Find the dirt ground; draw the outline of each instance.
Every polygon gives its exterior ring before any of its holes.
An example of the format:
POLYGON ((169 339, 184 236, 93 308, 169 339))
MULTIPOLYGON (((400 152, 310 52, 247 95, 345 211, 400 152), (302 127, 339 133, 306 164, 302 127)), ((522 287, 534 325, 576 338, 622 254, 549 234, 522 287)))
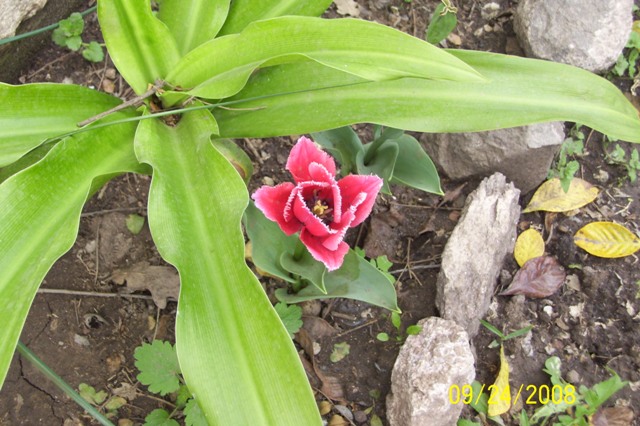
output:
MULTIPOLYGON (((608 401, 607 405, 627 405, 640 415, 640 275, 637 256, 611 260, 594 258, 572 244, 572 235, 584 224, 598 220, 618 221, 638 233, 640 210, 640 185, 630 183, 623 168, 606 163, 602 136, 587 129, 586 155, 580 158, 580 176, 603 190, 595 203, 572 214, 547 217, 540 213, 522 214, 519 226, 522 231, 530 226, 546 227, 547 253, 556 257, 572 277, 555 295, 542 299, 496 296, 487 320, 506 334, 532 324, 530 337, 510 340, 504 344, 511 367, 511 387, 548 384, 548 375, 542 372, 545 360, 554 354, 562 359, 562 375, 576 385, 591 386, 610 377, 609 368, 631 383, 608 401)), ((153 265, 164 265, 153 244, 146 223, 139 235, 132 234, 125 225, 128 214, 146 215, 146 198, 150 177, 127 174, 110 182, 86 205, 76 245, 52 268, 33 304, 21 340, 76 389, 81 382, 114 394, 131 385, 137 390, 117 415, 141 425, 149 412, 158 407, 171 408, 171 398, 162 401, 137 382, 133 354, 135 347, 154 338, 172 341, 176 303, 172 300, 161 310, 146 292, 136 292, 135 298, 116 295, 124 288, 114 281, 118 271, 143 262, 153 265), (62 295, 43 292, 52 289, 63 290, 62 295)), ((305 326, 321 346, 310 379, 316 390, 331 377, 336 385, 317 399, 330 399, 355 414, 351 424, 369 425, 373 414, 385 421, 385 399, 390 387, 390 374, 401 343, 377 341, 376 335, 381 332, 397 335, 385 311, 354 301, 311 302, 305 306, 305 326), (334 343, 349 342, 351 354, 336 364, 329 359, 334 343)), ((437 209, 442 198, 401 187, 393 188, 394 197, 381 197, 370 221, 350 234, 349 242, 365 248, 371 258, 385 253, 392 262, 404 327, 415 323, 422 318, 439 314, 435 306, 435 285, 441 251, 457 221, 466 196, 480 181, 470 179, 458 197, 437 209)), ((16 355, 0 395, 0 425, 89 425, 93 421, 25 361, 16 355)), ((40 81, 67 82, 96 87, 124 97, 130 94, 108 60, 94 65, 53 45, 36 57, 21 79, 22 83, 40 81)), ((520 54, 511 24, 512 0, 499 0, 500 14, 485 20, 481 13, 482 1, 459 2, 459 24, 448 46, 520 54)), ((358 0, 360 17, 389 25, 423 38, 428 20, 438 0, 358 0)), ((289 179, 283 169, 294 138, 238 141, 252 157, 256 171, 249 187, 252 191, 270 179, 276 183, 289 179)), ((475 340, 477 380, 487 385, 494 382, 499 366, 498 349, 488 347, 495 336, 482 327, 475 340)), ((517 269, 514 259, 506 262, 498 292, 506 286, 517 269)), ((92 25, 89 37, 99 38, 94 14, 85 20, 92 25)), ((265 280, 267 291, 274 301, 273 290, 283 284, 265 280)), ((443 180, 444 189, 451 192, 463 183, 443 180)), ((619 80, 620 87, 628 92, 630 82, 619 80)), ((521 205, 526 205, 532 194, 522 194, 521 205)), ((465 408, 464 417, 473 418, 475 412, 465 408)), ((503 416, 506 424, 518 424, 507 416, 503 416)), ((328 16, 339 17, 334 5, 328 16)), ((341 410, 334 408, 327 419, 341 410)), ((369 127, 359 128, 365 136, 369 127)), ((531 412, 536 406, 524 407, 531 412)))

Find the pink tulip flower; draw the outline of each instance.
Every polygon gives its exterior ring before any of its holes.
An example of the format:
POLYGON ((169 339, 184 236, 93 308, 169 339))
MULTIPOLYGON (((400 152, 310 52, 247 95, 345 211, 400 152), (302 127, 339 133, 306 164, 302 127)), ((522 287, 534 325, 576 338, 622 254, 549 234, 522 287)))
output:
POLYGON ((267 218, 277 223, 285 234, 290 235, 300 231, 300 239, 315 259, 325 264, 329 271, 337 269, 341 266, 349 248, 343 240, 348 229, 357 226, 365 220, 371 212, 378 193, 384 181, 379 177, 374 175, 349 175, 336 182, 336 166, 333 158, 323 151, 309 138, 301 137, 291 151, 286 166, 296 183, 286 182, 273 187, 263 186, 252 195, 255 205, 264 213, 267 218))

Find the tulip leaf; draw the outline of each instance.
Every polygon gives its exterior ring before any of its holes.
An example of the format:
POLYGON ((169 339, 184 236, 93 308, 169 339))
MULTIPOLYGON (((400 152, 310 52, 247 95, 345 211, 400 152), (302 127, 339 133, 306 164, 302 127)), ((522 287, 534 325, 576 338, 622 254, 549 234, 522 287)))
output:
POLYGON ((399 311, 395 289, 393 285, 382 272, 358 255, 351 249, 345 257, 343 265, 338 270, 325 274, 324 281, 327 293, 323 293, 314 286, 309 285, 295 294, 289 294, 286 289, 278 289, 275 294, 280 301, 291 304, 316 299, 326 299, 340 297, 358 300, 394 311, 399 311))
MULTIPOLYGON (((127 171, 138 171, 139 167, 131 143, 136 126, 130 123, 97 129, 90 133, 82 133, 65 139, 56 144, 41 161, 5 180, 0 186, 0 286, 0 298, 3 302, 0 308, 0 343, 0 384, 4 380, 26 317, 37 290, 45 275, 56 260, 72 247, 76 237, 82 208, 92 189, 106 181, 109 176, 127 171)), ((112 118, 133 116, 125 111, 117 114, 112 118)))
POLYGON ((331 4, 333 0, 309 0, 305 1, 293 0, 262 0, 258 2, 251 0, 233 0, 233 6, 221 31, 221 35, 232 34, 241 32, 246 26, 255 21, 289 15, 304 16, 319 16, 323 14, 331 4))
POLYGON ((40 83, 17 86, 0 83, 0 158, 0 168, 15 161, 50 137, 64 134, 76 129, 78 122, 114 107, 122 102, 118 98, 83 87, 74 85, 56 85, 40 83))
POLYGON ((252 244, 252 262, 261 270, 271 275, 292 283, 296 281, 290 274, 288 270, 283 267, 281 263, 281 257, 283 253, 294 253, 299 240, 298 236, 294 235, 288 236, 282 232, 277 223, 273 222, 266 218, 262 212, 257 208, 253 202, 249 202, 244 215, 244 223, 246 232, 252 244))
POLYGON ((482 52, 450 51, 453 55, 466 62, 488 79, 482 82, 438 81, 403 77, 392 81, 371 82, 333 69, 303 63, 275 66, 254 75, 239 94, 230 99, 233 109, 214 109, 223 137, 263 137, 315 132, 352 124, 366 122, 414 131, 431 132, 465 132, 490 130, 548 121, 571 121, 583 123, 614 138, 640 143, 640 121, 637 111, 615 86, 603 78, 580 69, 559 63, 482 52))
POLYGON ((213 139, 212 142, 216 148, 234 167, 237 173, 238 173, 247 185, 253 173, 253 166, 251 160, 244 150, 241 149, 233 140, 227 139, 213 139))
POLYGON ((324 264, 314 259, 309 252, 305 249, 302 255, 297 259, 289 252, 283 252, 280 261, 281 266, 293 274, 309 281, 323 294, 327 293, 324 281, 324 277, 327 270, 324 264))
POLYGON ((575 234, 574 239, 575 244, 592 255, 605 258, 618 258, 628 256, 640 250, 640 239, 625 227, 619 224, 612 222, 594 222, 584 226, 575 234))
POLYGON ((565 212, 577 209, 590 203, 596 199, 599 193, 598 189, 582 179, 577 178, 573 178, 570 183, 569 190, 565 192, 559 178, 553 178, 546 181, 537 189, 529 203, 523 211, 525 213, 536 211, 565 212))
POLYGON ((544 255, 545 249, 545 244, 541 234, 537 230, 530 228, 520 234, 516 241, 514 249, 514 257, 521 268, 528 260, 544 255))
POLYGON ((386 194, 391 194, 389 184, 394 173, 394 168, 399 151, 398 143, 394 141, 389 141, 376 150, 375 154, 369 163, 365 164, 365 158, 366 154, 371 147, 372 143, 365 145, 363 152, 358 153, 356 160, 358 174, 374 174, 384 179, 384 182, 381 191, 386 194))
POLYGON ((391 183, 397 184, 401 184, 427 192, 441 195, 443 194, 438 173, 436 168, 433 162, 416 139, 408 135, 403 135, 396 139, 399 150, 392 176, 391 183))
POLYGON ((311 389, 290 338, 259 283, 244 261, 244 239, 241 228, 241 218, 249 199, 246 186, 234 168, 214 146, 210 139, 216 123, 210 113, 203 110, 184 114, 176 127, 171 127, 156 119, 142 121, 136 134, 135 147, 138 158, 154 167, 149 197, 148 221, 155 242, 162 257, 178 269, 181 281, 176 328, 176 349, 182 372, 189 389, 197 399, 209 424, 239 425, 243 424, 320 425, 321 422, 311 389))
POLYGON ((180 56, 174 37, 165 24, 154 16, 149 2, 137 0, 101 0, 98 4, 98 17, 104 39, 112 59, 121 74, 138 95, 147 91, 150 84, 155 84, 156 80, 165 78, 169 70, 173 68, 180 56))
POLYGON ((242 33, 215 39, 200 46, 182 58, 166 78, 171 84, 183 88, 189 95, 212 99, 229 97, 239 92, 244 86, 252 73, 259 67, 304 61, 312 61, 365 79, 374 81, 395 79, 401 77, 417 77, 447 80, 483 81, 482 77, 468 65, 444 51, 400 31, 372 22, 352 19, 326 20, 321 18, 289 16, 251 23, 242 33))
POLYGON ((221 28, 229 12, 230 0, 191 0, 186 2, 182 0, 162 0, 157 17, 166 25, 176 41, 178 49, 183 56, 194 48, 214 38, 221 28))
POLYGON ((356 167, 355 160, 358 154, 364 150, 362 142, 355 131, 349 126, 339 128, 311 134, 313 140, 319 144, 327 151, 338 160, 341 166, 340 173, 343 176, 356 172, 356 167))

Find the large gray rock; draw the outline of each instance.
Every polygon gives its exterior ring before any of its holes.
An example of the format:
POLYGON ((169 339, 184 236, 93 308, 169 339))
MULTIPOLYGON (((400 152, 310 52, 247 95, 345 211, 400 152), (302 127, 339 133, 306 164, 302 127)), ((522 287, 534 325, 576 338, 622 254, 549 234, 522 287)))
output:
POLYGON ((497 173, 483 181, 475 191, 468 197, 460 219, 453 231, 446 245, 442 256, 441 269, 437 279, 436 305, 442 317, 456 322, 466 330, 472 339, 479 329, 479 321, 487 312, 505 256, 512 253, 516 237, 516 226, 521 211, 518 202, 520 191, 511 184, 507 184, 504 176, 497 173))
POLYGON ((37 12, 43 8, 47 1, 48 0, 0 0, 0 39, 10 37, 14 35, 17 28, 24 20, 30 18, 37 12))
POLYGON ((605 71, 614 64, 628 40, 632 24, 632 12, 633 0, 520 0, 514 16, 514 27, 520 43, 527 55, 530 56, 573 65, 598 73, 605 71))
POLYGON ((502 173, 524 193, 536 188, 547 176, 549 168, 565 137, 563 126, 560 122, 551 122, 513 128, 473 133, 425 134, 421 137, 425 150, 431 157, 434 162, 445 175, 454 180, 466 179, 470 177, 485 177, 497 172, 502 173))
POLYGON ((463 404, 451 404, 449 400, 449 390, 452 385, 462 386, 471 383, 475 377, 474 358, 470 348, 468 335, 460 326, 453 322, 441 318, 433 317, 418 321, 423 330, 417 335, 408 337, 400 352, 393 369, 391 379, 391 392, 387 398, 387 418, 391 426, 450 426, 456 424, 463 404))

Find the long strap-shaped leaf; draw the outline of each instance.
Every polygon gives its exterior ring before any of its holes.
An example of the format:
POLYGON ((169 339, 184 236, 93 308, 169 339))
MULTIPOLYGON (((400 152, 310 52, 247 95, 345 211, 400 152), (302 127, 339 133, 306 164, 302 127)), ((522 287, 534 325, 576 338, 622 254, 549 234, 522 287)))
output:
POLYGON ((304 16, 320 16, 331 4, 333 0, 262 0, 258 1, 252 0, 233 0, 233 6, 230 11, 227 19, 220 33, 223 35, 232 34, 241 32, 246 26, 255 21, 289 15, 304 16))
POLYGON ((104 38, 111 57, 120 72, 136 93, 140 94, 148 90, 148 85, 153 83, 158 79, 163 79, 178 60, 180 56, 173 36, 165 24, 155 17, 152 13, 149 1, 145 0, 99 0, 98 5, 98 16, 104 38))
POLYGON ((0 83, 0 168, 17 160, 52 135, 66 133, 77 128, 76 123, 117 105, 122 102, 114 97, 84 87, 72 85, 34 84, 15 86, 0 83))
POLYGON ((353 19, 328 20, 310 17, 289 16, 255 22, 247 27, 242 33, 219 38, 203 44, 184 57, 167 76, 167 81, 188 90, 189 95, 212 99, 228 97, 240 91, 253 71, 262 66, 310 60, 370 80, 377 81, 405 77, 417 77, 434 79, 474 81, 483 81, 477 72, 463 62, 428 43, 391 28, 376 23, 353 19))
POLYGON ((640 143, 640 123, 638 113, 614 85, 602 78, 581 69, 551 62, 488 53, 465 51, 449 51, 486 77, 489 81, 476 83, 438 81, 410 78, 381 82, 366 82, 329 68, 324 69, 307 64, 283 65, 264 70, 252 78, 244 89, 233 100, 264 97, 233 105, 234 109, 214 110, 223 137, 261 137, 294 134, 328 129, 361 122, 371 122, 408 130, 428 132, 448 132, 481 131, 548 121, 569 121, 580 122, 615 138, 640 143))
POLYGON ((214 38, 224 23, 229 10, 230 0, 163 0, 157 17, 166 24, 176 40, 179 51, 183 55, 201 44, 214 38))
POLYGON ((149 198, 148 214, 151 231, 159 251, 164 259, 176 266, 180 274, 181 283, 176 330, 176 346, 182 372, 190 389, 199 401, 210 425, 319 425, 320 420, 309 385, 291 341, 257 280, 244 262, 244 241, 240 224, 242 213, 248 202, 247 190, 242 180, 231 164, 209 142, 216 123, 208 111, 185 113, 177 127, 169 127, 159 120, 142 121, 136 136, 136 152, 140 160, 149 163, 154 169, 149 198))
POLYGON ((4 381, 21 330, 39 285, 54 262, 73 246, 76 236, 82 207, 95 179, 105 181, 101 176, 137 170, 138 164, 133 149, 134 123, 108 127, 70 137, 58 143, 41 161, 4 181, 0 188, 0 325, 0 384, 4 381))

